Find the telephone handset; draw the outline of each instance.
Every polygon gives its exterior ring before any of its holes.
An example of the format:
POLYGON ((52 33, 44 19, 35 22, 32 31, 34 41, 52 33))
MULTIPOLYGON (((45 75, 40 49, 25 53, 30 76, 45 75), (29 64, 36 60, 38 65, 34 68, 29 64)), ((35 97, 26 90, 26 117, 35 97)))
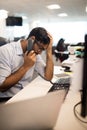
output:
POLYGON ((27 48, 28 54, 32 49, 33 51, 33 48, 34 40, 30 38, 29 37, 28 42, 27 48))

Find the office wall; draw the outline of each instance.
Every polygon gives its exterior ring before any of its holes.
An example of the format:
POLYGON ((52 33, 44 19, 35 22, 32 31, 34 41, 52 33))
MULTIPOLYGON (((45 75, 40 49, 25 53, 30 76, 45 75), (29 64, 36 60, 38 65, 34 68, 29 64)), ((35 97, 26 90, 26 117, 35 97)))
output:
POLYGON ((0 37, 3 37, 11 41, 15 40, 14 39, 14 37, 18 37, 27 36, 29 33, 29 24, 28 23, 24 24, 22 25, 24 26, 6 26, 6 19, 4 18, 1 19, 0 17, 0 37))
POLYGON ((24 24, 23 22, 23 26, 17 27, 19 26, 12 27, 8 26, 10 27, 6 27, 5 20, 3 19, 4 20, 0 20, 0 36, 6 37, 8 39, 13 40, 15 36, 16 37, 27 36, 32 28, 39 26, 45 27, 53 36, 54 42, 54 44, 55 46, 60 38, 64 38, 66 43, 71 43, 75 44, 79 42, 83 42, 84 40, 84 36, 86 32, 87 34, 87 23, 86 21, 70 22, 62 22, 52 23, 48 22, 48 23, 41 22, 35 23, 33 22, 24 24))
POLYGON ((0 37, 6 37, 6 30, 5 19, 0 19, 0 37))
POLYGON ((84 40, 84 36, 87 32, 87 22, 83 21, 78 22, 80 21, 76 22, 63 22, 59 23, 61 22, 55 23, 44 23, 39 25, 42 26, 43 26, 48 29, 48 31, 52 33, 54 40, 54 44, 56 44, 60 38, 64 38, 66 43, 71 43, 75 44, 79 42, 83 42, 84 40))

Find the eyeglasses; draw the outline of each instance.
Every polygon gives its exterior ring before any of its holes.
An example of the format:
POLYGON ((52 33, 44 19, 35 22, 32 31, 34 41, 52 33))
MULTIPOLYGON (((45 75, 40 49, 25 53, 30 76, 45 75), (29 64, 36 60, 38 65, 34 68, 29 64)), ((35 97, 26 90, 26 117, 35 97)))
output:
POLYGON ((36 45, 37 45, 39 50, 43 51, 47 49, 48 48, 43 47, 43 46, 39 41, 35 41, 36 45))

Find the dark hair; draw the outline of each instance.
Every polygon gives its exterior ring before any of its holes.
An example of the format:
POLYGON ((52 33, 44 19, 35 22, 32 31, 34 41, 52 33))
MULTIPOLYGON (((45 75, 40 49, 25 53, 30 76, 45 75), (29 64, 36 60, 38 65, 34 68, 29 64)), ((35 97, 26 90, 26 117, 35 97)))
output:
POLYGON ((37 28, 32 29, 27 39, 28 39, 32 36, 35 36, 35 40, 36 40, 44 44, 49 44, 50 42, 50 38, 48 36, 47 32, 44 28, 40 27, 35 27, 37 28))

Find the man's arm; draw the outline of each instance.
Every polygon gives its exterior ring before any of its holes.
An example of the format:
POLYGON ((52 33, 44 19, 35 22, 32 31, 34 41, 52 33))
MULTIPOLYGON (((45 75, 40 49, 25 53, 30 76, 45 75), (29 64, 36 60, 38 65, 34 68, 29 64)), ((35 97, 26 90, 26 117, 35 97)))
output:
POLYGON ((53 39, 51 35, 48 33, 48 37, 50 38, 50 43, 47 49, 46 54, 46 62, 45 75, 44 75, 47 80, 51 80, 53 76, 54 63, 53 62, 52 49, 53 39))
POLYGON ((20 81, 21 79, 27 71, 27 68, 23 66, 21 67, 14 73, 7 77, 3 83, 3 84, 0 85, 0 91, 3 91, 1 92, 5 91, 13 86, 17 83, 18 83, 19 79, 20 81))
POLYGON ((35 55, 34 51, 30 52, 27 56, 27 53, 24 54, 24 64, 15 72, 7 77, 4 82, 0 85, 0 91, 3 91, 1 92, 5 91, 13 86, 17 83, 19 82, 17 81, 20 81, 25 74, 34 64, 36 60, 36 53, 35 55))

